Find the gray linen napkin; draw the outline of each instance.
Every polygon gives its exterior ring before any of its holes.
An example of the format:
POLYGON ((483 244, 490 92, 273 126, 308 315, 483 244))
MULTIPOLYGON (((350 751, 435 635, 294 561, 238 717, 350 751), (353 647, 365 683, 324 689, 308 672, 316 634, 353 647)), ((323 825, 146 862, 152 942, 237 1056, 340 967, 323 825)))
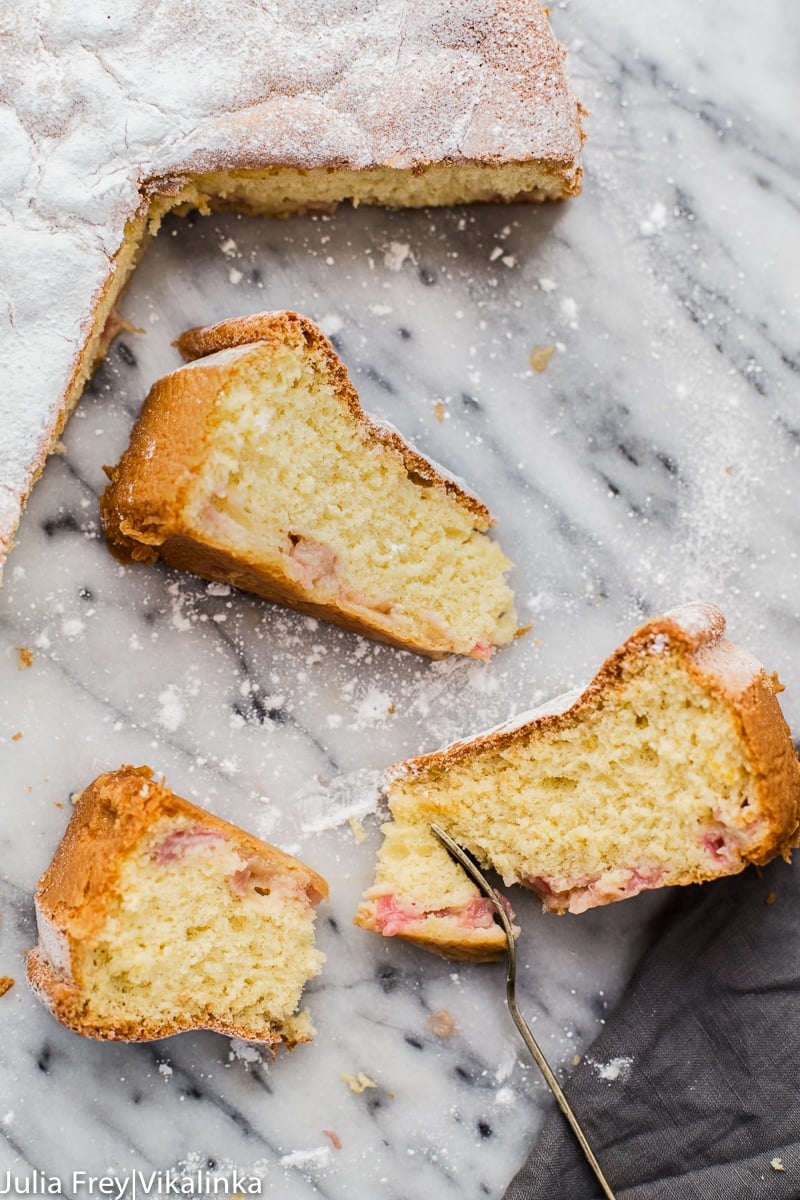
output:
MULTIPOLYGON (((618 1200, 800 1200, 800 871, 778 861, 758 874, 753 868, 741 875, 705 886, 678 889, 652 944, 638 966, 619 1005, 565 1088, 618 1200)), ((506 1192, 504 1200, 601 1200, 600 1190, 559 1111, 552 1112, 531 1155, 506 1192)))

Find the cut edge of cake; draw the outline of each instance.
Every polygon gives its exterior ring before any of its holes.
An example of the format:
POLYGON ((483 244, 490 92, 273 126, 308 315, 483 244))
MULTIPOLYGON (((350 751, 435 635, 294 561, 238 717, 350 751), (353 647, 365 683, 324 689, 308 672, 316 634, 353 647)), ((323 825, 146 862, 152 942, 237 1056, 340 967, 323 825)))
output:
MULTIPOLYGON (((715 605, 689 603, 641 626, 606 661, 589 685, 493 729, 426 755, 398 763, 387 772, 384 785, 393 819, 384 825, 375 884, 365 893, 354 922, 369 930, 401 938, 446 956, 481 959, 501 956, 506 940, 480 893, 429 832, 434 820, 488 868, 495 867, 507 884, 522 883, 533 890, 551 912, 577 912, 630 897, 654 887, 699 883, 763 864, 799 845, 800 765, 776 695, 782 686, 748 653, 725 638, 725 617, 715 605), (470 789, 483 757, 488 764, 494 754, 510 780, 519 760, 540 741, 540 760, 549 746, 565 743, 557 762, 584 761, 584 772, 591 768, 591 754, 579 740, 607 712, 622 711, 638 679, 644 679, 641 697, 648 696, 648 670, 658 688, 660 671, 667 686, 673 665, 686 682, 684 701, 699 706, 712 739, 706 748, 698 736, 696 750, 685 745, 691 767, 664 741, 648 748, 657 756, 648 768, 651 780, 660 769, 678 797, 685 780, 700 794, 723 768, 730 772, 730 797, 721 784, 716 813, 706 802, 677 816, 691 832, 692 844, 684 847, 684 860, 669 870, 660 860, 659 832, 669 825, 656 814, 650 857, 626 862, 624 848, 618 848, 618 860, 598 863, 599 870, 571 880, 548 875, 531 860, 523 871, 513 829, 503 829, 503 813, 497 813, 498 833, 486 832, 486 798, 473 800, 477 815, 459 814, 457 798, 448 809, 447 786, 470 789), (724 737, 742 758, 739 767, 723 748, 724 737)), ((591 846, 604 812, 572 814, 572 827, 548 829, 548 806, 554 813, 575 782, 567 774, 548 779, 538 827, 526 831, 532 857, 539 855, 568 854, 571 838, 578 858, 582 841, 591 846)), ((636 721, 671 722, 675 732, 681 728, 680 704, 673 712, 664 699, 661 714, 655 708, 634 714, 636 721)), ((630 800, 629 823, 651 819, 630 800)), ((612 830, 617 811, 611 806, 606 819, 612 830)), ((608 792, 613 802, 613 761, 608 792)))

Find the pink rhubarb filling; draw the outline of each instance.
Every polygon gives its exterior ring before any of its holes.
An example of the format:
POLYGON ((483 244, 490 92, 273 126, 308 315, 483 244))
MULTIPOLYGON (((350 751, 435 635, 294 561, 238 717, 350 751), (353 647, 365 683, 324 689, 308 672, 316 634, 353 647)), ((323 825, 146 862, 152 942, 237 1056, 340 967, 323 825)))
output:
POLYGON ((201 826, 196 825, 172 832, 152 850, 151 856, 156 863, 163 865, 177 862, 185 858, 188 854, 206 850, 225 841, 220 835, 201 826))
MULTIPOLYGON (((290 899, 301 900, 312 905, 318 904, 323 898, 311 882, 295 877, 291 872, 283 871, 260 858, 252 858, 230 876, 228 882, 232 894, 237 898, 275 896, 283 900, 290 899)), ((151 857, 158 865, 173 865, 192 855, 212 850, 225 843, 225 838, 211 830, 196 825, 172 832, 152 849, 151 857)))
POLYGON ((723 830, 713 830, 705 833, 701 839, 701 844, 713 861, 723 867, 730 866, 735 860, 735 853, 731 844, 723 830))
POLYGON ((625 898, 630 898, 644 891, 659 887, 664 875, 664 869, 656 866, 644 866, 630 870, 622 880, 607 880, 603 876, 579 878, 573 881, 555 880, 545 876, 530 876, 521 881, 537 893, 547 910, 558 913, 569 912, 575 914, 625 898))
POLYGON ((273 895, 283 900, 290 899, 301 900, 311 905, 319 903, 322 897, 311 883, 295 878, 291 873, 274 868, 264 860, 253 857, 231 876, 229 883, 232 893, 238 897, 259 896, 263 897, 273 895))
MULTIPOLYGON (((453 921, 461 930, 474 931, 490 928, 494 923, 494 907, 486 897, 476 897, 464 905, 432 910, 421 909, 412 903, 401 900, 394 894, 379 897, 376 904, 374 919, 377 930, 387 938, 408 932, 428 918, 443 918, 453 921)), ((506 900, 503 901, 511 919, 514 914, 506 900)))

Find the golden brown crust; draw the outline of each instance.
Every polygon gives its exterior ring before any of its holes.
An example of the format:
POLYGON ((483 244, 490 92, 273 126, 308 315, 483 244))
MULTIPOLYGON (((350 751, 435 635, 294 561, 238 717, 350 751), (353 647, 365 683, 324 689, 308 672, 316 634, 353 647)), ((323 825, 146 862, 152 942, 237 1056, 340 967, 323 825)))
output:
POLYGON ((263 1029, 223 1024, 210 1014, 206 1022, 178 1018, 168 1023, 133 1022, 113 1025, 87 1017, 84 1000, 71 971, 72 945, 95 936, 105 924, 107 904, 125 861, 155 822, 163 818, 181 818, 223 836, 244 861, 257 858, 287 877, 315 903, 329 896, 327 882, 309 867, 267 843, 176 795, 155 777, 150 767, 125 766, 97 777, 79 796, 69 823, 51 863, 38 883, 35 900, 40 926, 40 942, 28 955, 28 981, 63 1024, 86 1036, 118 1040, 146 1040, 200 1027, 251 1040, 276 1041, 287 1040, 281 1031, 266 1037, 263 1029))
POLYGON ((183 514, 185 496, 205 458, 210 420, 218 395, 243 356, 269 352, 268 347, 289 345, 314 356, 343 406, 361 427, 366 440, 379 444, 425 484, 445 491, 472 514, 476 529, 484 531, 493 521, 482 502, 444 475, 403 440, 397 431, 381 426, 365 413, 345 368, 327 338, 313 322, 293 312, 276 312, 229 320, 210 327, 190 330, 178 340, 183 353, 195 361, 159 380, 151 390, 119 466, 106 470, 111 483, 100 499, 101 520, 112 553, 123 562, 151 563, 157 560, 251 592, 267 600, 284 605, 396 646, 439 659, 453 650, 448 631, 434 621, 418 618, 416 633, 399 635, 390 615, 361 604, 353 597, 315 602, 301 584, 274 562, 267 563, 230 549, 209 534, 198 540, 187 527, 183 514))
MULTIPOLYGON (((742 871, 748 864, 763 865, 779 854, 788 859, 791 850, 800 845, 800 767, 788 726, 775 696, 782 686, 754 658, 725 638, 725 617, 713 604, 688 604, 641 626, 607 659, 586 689, 562 709, 526 717, 430 754, 398 763, 386 773, 387 791, 395 778, 422 778, 432 772, 441 773, 481 752, 505 750, 542 732, 576 725, 600 703, 608 701, 643 655, 663 653, 666 647, 680 655, 688 674, 727 706, 735 722, 755 785, 757 801, 764 818, 764 837, 750 845, 740 865, 719 873, 742 871)), ((462 949, 477 960, 479 953, 472 953, 471 932, 462 940, 426 934, 412 926, 410 931, 393 935, 435 952, 458 958, 462 949)), ((366 901, 354 920, 363 927, 381 932, 373 918, 373 903, 366 901)), ((705 882, 709 877, 691 868, 670 879, 670 883, 681 885, 705 882)))
POLYGON ((160 556, 160 547, 168 536, 178 536, 183 532, 182 503, 187 489, 203 461, 206 450, 206 427, 219 390, 226 384, 226 365, 206 363, 203 368, 173 373, 157 381, 146 399, 140 416, 132 431, 130 444, 117 467, 105 470, 111 483, 100 499, 101 520, 112 552, 122 561, 155 562, 160 556), (140 465, 149 462, 149 470, 143 471, 140 465))
POLYGON ((318 340, 314 335, 322 332, 308 319, 290 310, 281 310, 253 314, 240 317, 227 319, 210 326, 196 326, 186 331, 177 338, 174 344, 187 362, 208 356, 230 348, 265 340, 283 340, 287 342, 298 342, 301 338, 310 349, 318 340))

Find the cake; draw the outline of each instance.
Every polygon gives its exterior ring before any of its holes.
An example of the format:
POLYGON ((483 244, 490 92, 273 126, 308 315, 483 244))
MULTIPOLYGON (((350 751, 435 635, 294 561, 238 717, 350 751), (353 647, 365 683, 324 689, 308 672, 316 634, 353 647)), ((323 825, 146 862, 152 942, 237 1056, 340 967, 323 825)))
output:
POLYGON ((126 767, 100 776, 81 793, 62 840, 35 893, 39 941, 28 957, 28 982, 61 1023, 77 1033, 97 1039, 142 1041, 200 1028, 257 1042, 294 1044, 309 1040, 314 1032, 307 1012, 296 1012, 305 982, 318 973, 324 956, 314 946, 314 906, 327 895, 326 881, 302 863, 175 795, 145 767, 126 767))
POLYGON ((114 306, 147 242, 168 212, 221 209, 268 215, 330 211, 342 201, 394 207, 564 198, 580 190, 580 111, 563 70, 563 53, 537 0, 282 0, 243 7, 237 0, 122 0, 110 9, 76 0, 45 0, 7 10, 4 20, 0 121, 4 168, 0 185, 0 334, 4 364, 0 404, 0 565, 11 542, 25 499, 66 419, 119 325, 114 306))
POLYGON ((486 531, 493 520, 483 503, 404 442, 399 433, 365 414, 345 369, 326 337, 312 322, 293 313, 281 312, 236 319, 186 333, 178 344, 195 361, 158 381, 150 392, 121 463, 108 472, 112 482, 101 499, 102 524, 112 550, 122 561, 148 563, 158 559, 404 648, 433 656, 456 652, 485 660, 517 632, 513 598, 504 576, 510 564, 486 531))
POLYGON ((642 626, 606 661, 589 686, 479 736, 394 766, 385 782, 392 820, 385 825, 375 884, 365 894, 355 923, 386 936, 397 936, 445 956, 481 960, 502 955, 506 940, 490 905, 429 830, 434 821, 487 868, 494 868, 507 884, 521 883, 537 893, 547 911, 579 913, 653 888, 705 882, 784 855, 798 842, 800 766, 775 695, 781 687, 749 654, 726 639, 723 613, 710 604, 688 604, 642 626))

